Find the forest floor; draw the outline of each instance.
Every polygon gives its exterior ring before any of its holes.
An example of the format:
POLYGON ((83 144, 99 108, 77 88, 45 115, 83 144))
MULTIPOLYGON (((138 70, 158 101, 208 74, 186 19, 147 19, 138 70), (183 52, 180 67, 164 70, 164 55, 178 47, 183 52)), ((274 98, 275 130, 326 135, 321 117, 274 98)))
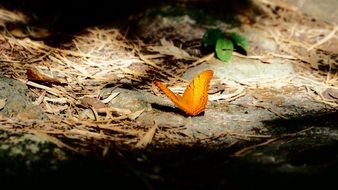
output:
POLYGON ((281 188, 296 183, 306 186, 330 184, 329 178, 337 175, 338 163, 338 53, 337 25, 316 19, 302 13, 296 6, 278 1, 254 0, 244 7, 235 7, 226 16, 218 9, 203 9, 198 6, 176 5, 163 5, 145 10, 109 25, 91 26, 72 34, 55 31, 39 26, 30 25, 28 16, 18 12, 0 8, 1 33, 0 38, 0 140, 0 181, 12 186, 36 185, 43 181, 62 186, 68 182, 75 186, 103 187, 107 184, 120 188, 136 186, 141 189, 224 189, 240 189, 250 187, 268 188, 272 183, 281 188), (163 81, 173 92, 181 94, 198 73, 205 70, 214 70, 214 75, 210 82, 207 105, 204 113, 192 117, 184 114, 152 83, 156 79, 163 81), (216 27, 226 32, 235 32, 245 37, 250 44, 246 56, 235 52, 229 63, 218 60, 212 52, 204 53, 201 49, 204 32, 216 27), (77 183, 74 179, 84 180, 77 183), (23 183, 16 183, 19 178, 23 183))

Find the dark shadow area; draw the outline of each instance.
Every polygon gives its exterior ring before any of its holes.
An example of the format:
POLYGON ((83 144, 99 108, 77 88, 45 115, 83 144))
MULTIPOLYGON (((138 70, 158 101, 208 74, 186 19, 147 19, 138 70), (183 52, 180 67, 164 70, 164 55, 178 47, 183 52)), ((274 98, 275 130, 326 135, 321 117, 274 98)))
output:
MULTIPOLYGON (((99 0, 94 1, 56 0, 47 1, 39 0, 14 0, 8 1, 4 0, 0 0, 0 6, 10 10, 14 10, 22 12, 30 18, 30 22, 25 24, 26 25, 32 27, 41 27, 49 30, 53 35, 48 38, 47 41, 53 41, 52 45, 69 41, 74 34, 80 32, 85 28, 91 26, 102 26, 119 25, 119 26, 132 34, 134 33, 133 28, 144 10, 162 5, 180 5, 184 7, 187 6, 195 6, 196 9, 204 10, 208 10, 221 18, 234 18, 234 15, 252 11, 252 4, 250 0, 242 0, 236 1, 224 0, 214 0, 210 2, 205 0, 193 0, 189 1, 181 0, 168 0, 164 1, 156 0, 138 0, 110 1, 99 0), (130 18, 132 14, 134 18, 130 18)), ((200 15, 200 19, 208 15, 200 15)), ((174 11, 168 14, 176 14, 174 11)))
MULTIPOLYGON (((158 104, 153 103, 151 104, 152 108, 160 110, 164 112, 171 112, 187 117, 191 117, 191 116, 187 114, 183 111, 175 107, 175 108, 173 107, 160 105, 158 104)), ((203 112, 198 115, 196 116, 200 116, 204 115, 204 112, 203 112)))
POLYGON ((11 10, 16 10, 21 11, 31 19, 29 25, 44 27, 67 33, 77 32, 86 27, 91 26, 97 26, 112 23, 110 22, 125 18, 131 14, 143 9, 156 1, 152 0, 139 1, 135 0, 128 0, 116 2, 114 1, 106 1, 102 0, 92 1, 59 0, 44 1, 42 0, 17 0, 5 1, 1 0, 0 5, 11 10))
POLYGON ((269 121, 264 121, 265 126, 269 129, 269 133, 273 134, 274 135, 279 135, 287 133, 292 133, 297 132, 304 129, 312 127, 316 127, 317 129, 321 129, 325 130, 325 128, 329 128, 336 129, 338 130, 338 113, 336 110, 335 112, 323 113, 309 113, 305 115, 295 116, 292 117, 288 119, 277 119, 269 121))
MULTIPOLYGON (((309 146, 309 143, 302 146, 300 145, 296 150, 294 146, 295 151, 291 152, 289 156, 288 157, 291 163, 295 165, 307 165, 311 166, 320 165, 324 165, 322 166, 333 164, 331 163, 336 163, 337 165, 338 149, 338 141, 331 140, 331 142, 318 142, 314 143, 309 146)), ((318 138, 320 137, 315 137, 318 138)))
MULTIPOLYGON (((91 155, 87 156, 73 155, 71 160, 65 161, 56 168, 53 168, 44 163, 33 164, 27 169, 24 157, 21 162, 8 160, 5 166, 0 167, 7 169, 1 171, 12 172, 12 175, 0 176, 1 187, 32 187, 44 185, 53 185, 53 187, 75 187, 79 188, 86 187, 100 188, 109 187, 113 189, 129 188, 146 189, 180 189, 184 190, 211 189, 249 189, 247 188, 271 189, 271 187, 279 189, 294 186, 300 186, 304 188, 323 187, 327 187, 334 182, 330 180, 337 174, 338 165, 337 161, 331 162, 330 165, 316 166, 295 166, 282 160, 273 162, 264 161, 264 156, 256 156, 251 155, 240 157, 232 157, 231 154, 242 147, 236 146, 229 148, 218 148, 196 143, 195 145, 185 146, 177 145, 160 149, 150 147, 146 150, 119 150, 115 148, 111 149, 107 157, 102 157, 99 150, 91 155)), ((270 155, 271 157, 280 154, 276 151, 276 155, 270 155)), ((255 151, 256 154, 261 151, 255 151)))
POLYGON ((178 109, 173 107, 161 105, 154 103, 152 103, 151 106, 152 108, 160 110, 166 112, 180 113, 181 115, 181 111, 178 109))

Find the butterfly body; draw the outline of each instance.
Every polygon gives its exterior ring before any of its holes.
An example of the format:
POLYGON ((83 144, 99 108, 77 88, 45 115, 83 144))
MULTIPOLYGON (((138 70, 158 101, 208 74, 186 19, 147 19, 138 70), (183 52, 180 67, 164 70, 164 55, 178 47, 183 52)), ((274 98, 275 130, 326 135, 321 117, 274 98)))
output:
POLYGON ((210 83, 210 81, 213 76, 213 71, 211 70, 206 70, 201 73, 194 78, 190 83, 184 92, 182 96, 173 92, 165 85, 162 82, 155 80, 154 83, 175 105, 177 107, 182 110, 187 114, 193 116, 199 115, 200 113, 204 112, 206 106, 208 101, 208 91, 210 83))

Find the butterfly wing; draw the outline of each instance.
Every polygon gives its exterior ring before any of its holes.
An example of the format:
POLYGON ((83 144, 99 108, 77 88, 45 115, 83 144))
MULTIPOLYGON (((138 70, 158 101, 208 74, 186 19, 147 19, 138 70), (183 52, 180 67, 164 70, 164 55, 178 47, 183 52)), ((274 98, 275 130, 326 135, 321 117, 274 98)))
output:
POLYGON ((193 79, 193 80, 186 89, 183 94, 182 98, 184 103, 189 106, 189 113, 187 114, 194 115, 192 116, 197 115, 204 111, 208 101, 208 91, 210 83, 210 81, 213 76, 213 71, 211 70, 206 70, 201 73, 193 79))
POLYGON ((185 112, 188 113, 190 112, 189 108, 184 102, 182 96, 176 94, 169 89, 166 85, 161 82, 157 80, 156 79, 153 83, 172 101, 175 105, 176 106, 185 112))
POLYGON ((210 83, 210 81, 213 76, 213 71, 211 70, 207 70, 197 75, 193 80, 188 86, 181 97, 180 95, 174 93, 165 85, 162 82, 155 80, 154 83, 175 105, 186 113, 192 116, 193 116, 197 115, 204 111, 208 100, 208 91, 210 83))

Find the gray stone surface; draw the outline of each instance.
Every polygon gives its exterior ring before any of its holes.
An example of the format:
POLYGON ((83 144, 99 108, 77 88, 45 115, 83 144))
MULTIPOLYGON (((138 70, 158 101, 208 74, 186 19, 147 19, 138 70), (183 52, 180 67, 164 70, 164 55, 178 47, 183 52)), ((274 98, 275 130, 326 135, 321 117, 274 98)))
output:
POLYGON ((0 76, 0 99, 1 99, 5 100, 5 104, 4 106, 0 111, 0 115, 3 117, 17 117, 20 119, 46 119, 46 115, 43 112, 39 106, 33 104, 31 100, 26 96, 26 93, 28 89, 26 85, 16 80, 12 79, 2 76, 0 76))
POLYGON ((296 6, 301 11, 306 14, 323 21, 327 21, 328 22, 337 24, 338 22, 338 1, 336 0, 288 0, 286 1, 296 6))

